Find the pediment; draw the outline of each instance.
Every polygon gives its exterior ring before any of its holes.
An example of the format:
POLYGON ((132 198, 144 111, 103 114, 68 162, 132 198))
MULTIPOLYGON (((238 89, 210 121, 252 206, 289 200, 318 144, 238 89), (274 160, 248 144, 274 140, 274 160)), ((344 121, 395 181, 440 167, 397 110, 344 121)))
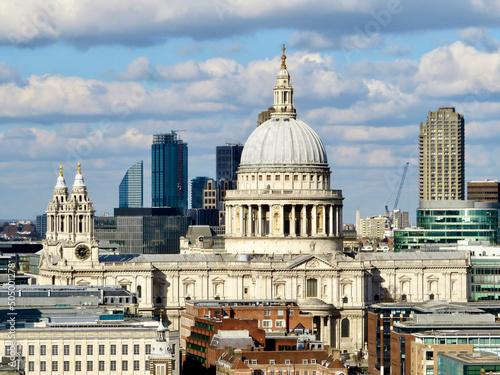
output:
POLYGON ((118 284, 121 285, 131 285, 131 281, 127 279, 123 278, 119 280, 118 279, 118 284))
POLYGON ((439 278, 438 277, 434 275, 431 275, 426 278, 429 281, 439 281, 439 278))
POLYGON ((318 257, 314 255, 311 255, 307 257, 299 260, 291 265, 288 269, 303 270, 333 270, 338 268, 327 261, 318 257))
POLYGON ((217 284, 221 283, 225 283, 225 280, 221 278, 217 277, 213 279, 212 278, 212 283, 217 284))
POLYGON ((183 279, 182 282, 184 284, 191 284, 196 282, 197 281, 192 278, 188 277, 187 277, 183 279))
POLYGON ((406 275, 401 276, 399 277, 399 281, 412 281, 412 278, 411 278, 406 275))

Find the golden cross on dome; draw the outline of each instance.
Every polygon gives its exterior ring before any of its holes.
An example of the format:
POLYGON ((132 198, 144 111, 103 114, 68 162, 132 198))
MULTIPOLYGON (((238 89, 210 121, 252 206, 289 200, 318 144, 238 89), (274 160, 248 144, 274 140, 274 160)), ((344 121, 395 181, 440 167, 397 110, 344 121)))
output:
POLYGON ((281 69, 286 69, 286 61, 285 63, 286 57, 285 53, 286 47, 285 49, 285 44, 283 44, 282 49, 283 53, 281 57, 282 60, 281 65, 281 69))
POLYGON ((61 164, 59 168, 60 169, 59 176, 63 176, 63 167, 61 164))
POLYGON ((78 168, 77 173, 80 174, 81 174, 81 163, 78 163, 78 168))

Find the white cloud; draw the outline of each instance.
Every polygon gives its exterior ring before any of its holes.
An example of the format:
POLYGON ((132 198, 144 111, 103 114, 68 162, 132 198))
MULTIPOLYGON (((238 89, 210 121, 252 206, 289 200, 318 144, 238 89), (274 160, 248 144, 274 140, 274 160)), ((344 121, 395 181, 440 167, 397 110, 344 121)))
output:
POLYGON ((139 57, 131 63, 127 65, 125 72, 115 74, 115 79, 120 80, 126 81, 135 80, 141 80, 149 78, 151 74, 152 70, 149 58, 143 57, 139 57))
POLYGON ((419 86, 416 91, 417 93, 431 97, 439 97, 454 96, 468 94, 476 95, 477 90, 485 90, 491 94, 491 93, 500 91, 500 53, 496 53, 482 52, 461 42, 456 42, 451 45, 440 47, 422 56, 420 63, 419 71, 415 78, 419 82, 419 86))
POLYGON ((464 43, 471 46, 480 48, 484 47, 488 51, 497 51, 500 47, 500 40, 496 39, 491 36, 491 31, 481 28, 469 28, 462 30, 459 33, 460 40, 464 43))

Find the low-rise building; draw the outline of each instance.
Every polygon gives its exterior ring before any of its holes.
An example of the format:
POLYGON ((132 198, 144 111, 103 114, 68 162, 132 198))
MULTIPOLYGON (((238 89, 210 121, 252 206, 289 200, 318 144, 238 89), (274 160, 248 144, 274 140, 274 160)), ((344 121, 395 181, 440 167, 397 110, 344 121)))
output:
POLYGON ((324 350, 290 351, 258 351, 238 350, 228 349, 218 360, 216 366, 216 375, 231 375, 276 374, 290 374, 301 375, 312 374, 337 375, 346 375, 348 372, 345 366, 331 354, 324 350))

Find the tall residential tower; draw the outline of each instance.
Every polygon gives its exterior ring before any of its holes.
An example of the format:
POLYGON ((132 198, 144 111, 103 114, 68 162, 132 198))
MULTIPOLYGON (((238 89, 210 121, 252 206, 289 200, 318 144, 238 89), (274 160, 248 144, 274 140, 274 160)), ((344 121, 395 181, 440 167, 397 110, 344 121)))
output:
POLYGON ((465 200, 465 174, 464 119, 463 115, 456 113, 454 107, 444 107, 435 112, 429 112, 426 124, 420 123, 419 148, 419 201, 442 200, 465 200))
POLYGON ((143 207, 143 162, 142 160, 137 163, 128 169, 119 186, 119 208, 139 208, 143 207))
POLYGON ((152 207, 181 207, 187 210, 188 194, 188 152, 187 143, 183 142, 178 136, 175 130, 170 133, 154 135, 152 147, 152 207))

